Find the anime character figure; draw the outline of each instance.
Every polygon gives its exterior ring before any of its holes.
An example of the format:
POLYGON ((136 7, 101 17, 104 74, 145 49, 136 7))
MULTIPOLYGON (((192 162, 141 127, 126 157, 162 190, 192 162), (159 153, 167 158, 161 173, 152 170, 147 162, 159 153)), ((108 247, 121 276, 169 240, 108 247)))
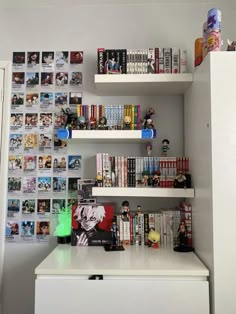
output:
POLYGON ((178 229, 178 241, 180 246, 187 245, 187 227, 184 221, 181 221, 181 222, 178 229))
POLYGON ((154 175, 152 179, 152 185, 153 187, 157 187, 160 186, 160 171, 155 171, 154 175))
POLYGON ((227 45, 227 51, 235 51, 236 49, 236 41, 232 41, 228 39, 227 42, 228 47, 227 45))
POLYGON ((125 201, 122 202, 122 210, 121 208, 122 215, 122 219, 124 220, 128 220, 128 215, 130 210, 129 209, 129 202, 125 200, 125 201))
POLYGON ((148 246, 151 247, 155 248, 155 249, 159 248, 159 244, 158 243, 160 240, 160 233, 159 233, 152 228, 151 228, 148 234, 148 246))
POLYGON ((147 142, 146 145, 146 149, 148 157, 150 157, 152 152, 152 146, 151 142, 147 142))
POLYGON ((85 130, 86 128, 86 121, 84 116, 79 116, 77 119, 79 129, 81 130, 85 130))
POLYGON ((112 247, 117 247, 118 241, 118 227, 116 222, 113 218, 111 229, 112 235, 112 247))
POLYGON ((142 183, 144 186, 148 186, 149 175, 148 171, 144 171, 142 172, 143 180, 142 178, 142 183))
POLYGON ((103 178, 100 172, 98 172, 96 178, 96 184, 98 187, 102 187, 103 185, 103 178))
POLYGON ((103 130, 107 129, 107 118, 104 116, 99 118, 98 128, 99 130, 103 130))
POLYGON ((187 181, 186 176, 182 173, 184 172, 180 171, 179 172, 176 177, 174 181, 174 187, 177 188, 187 188, 187 181))
POLYGON ((153 125, 152 115, 156 113, 155 112, 153 108, 149 108, 146 112, 146 113, 144 117, 143 124, 143 128, 146 129, 154 129, 154 123, 153 125))
POLYGON ((137 215, 141 214, 142 210, 141 212, 141 206, 139 204, 137 207, 137 215))
POLYGON ((111 187, 111 179, 109 175, 106 175, 104 182, 104 186, 107 187, 111 187))
POLYGON ((97 127, 97 121, 95 117, 91 117, 89 122, 90 126, 91 131, 92 130, 95 130, 97 127))
POLYGON ((167 155, 168 150, 170 149, 168 145, 170 144, 168 143, 170 143, 168 139, 164 139, 163 141, 162 139, 162 148, 161 146, 162 156, 164 157, 168 156, 167 155))
POLYGON ((126 130, 130 130, 131 128, 131 117, 129 116, 125 116, 124 119, 124 129, 126 130))

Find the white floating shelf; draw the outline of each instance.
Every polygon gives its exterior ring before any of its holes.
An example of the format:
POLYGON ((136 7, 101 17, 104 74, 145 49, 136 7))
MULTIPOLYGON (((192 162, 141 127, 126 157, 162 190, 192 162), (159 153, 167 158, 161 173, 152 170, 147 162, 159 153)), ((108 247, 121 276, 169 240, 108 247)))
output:
POLYGON ((135 74, 107 75, 95 74, 95 83, 97 90, 98 94, 103 95, 120 95, 124 96, 128 95, 132 96, 159 95, 183 95, 187 88, 192 84, 193 78, 192 73, 185 73, 181 74, 135 74))
POLYGON ((193 198, 194 196, 194 189, 188 189, 166 188, 153 188, 143 187, 139 188, 135 187, 120 187, 122 188, 116 187, 94 187, 93 186, 92 191, 93 196, 97 196, 122 197, 165 197, 186 198, 193 198))
MULTIPOLYGON (((72 139, 78 139, 86 141, 86 142, 91 141, 102 142, 104 141, 109 143, 110 142, 130 142, 143 141, 146 139, 142 139, 142 130, 72 130, 72 139)), ((151 140, 149 139, 151 138, 147 139, 145 140, 151 140)))

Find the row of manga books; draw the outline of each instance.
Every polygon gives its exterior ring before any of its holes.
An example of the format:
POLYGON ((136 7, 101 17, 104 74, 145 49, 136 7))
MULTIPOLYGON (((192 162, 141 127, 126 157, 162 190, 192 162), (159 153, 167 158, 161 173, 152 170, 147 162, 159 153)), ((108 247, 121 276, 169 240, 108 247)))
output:
POLYGON ((187 53, 186 49, 172 48, 158 48, 136 49, 113 49, 97 48, 97 56, 98 74, 140 74, 153 73, 187 73, 187 53))
POLYGON ((111 187, 132 187, 143 186, 166 187, 173 187, 174 181, 178 173, 181 173, 187 175, 189 171, 189 157, 135 157, 115 156, 111 156, 107 153, 97 153, 96 157, 97 177, 98 186, 111 187))
POLYGON ((77 105, 77 109, 78 125, 79 129, 98 129, 105 130, 105 129, 109 130, 113 129, 118 130, 125 129, 126 127, 124 123, 124 117, 129 115, 131 122, 128 129, 136 130, 141 128, 141 109, 139 104, 110 105, 94 104, 89 104, 87 105, 77 105), (83 117, 83 120, 80 118, 83 117))
POLYGON ((192 243, 192 208, 190 203, 183 202, 179 204, 178 208, 168 209, 161 209, 159 212, 145 213, 139 211, 136 213, 129 213, 125 219, 122 219, 122 215, 115 215, 115 221, 117 225, 118 232, 117 233, 118 243, 121 245, 148 245, 148 233, 152 228, 160 234, 160 241, 159 245, 162 247, 167 247, 171 248, 175 246, 179 245, 179 240, 178 235, 180 224, 184 223, 186 227, 186 238, 187 236, 186 244, 191 247, 192 243))

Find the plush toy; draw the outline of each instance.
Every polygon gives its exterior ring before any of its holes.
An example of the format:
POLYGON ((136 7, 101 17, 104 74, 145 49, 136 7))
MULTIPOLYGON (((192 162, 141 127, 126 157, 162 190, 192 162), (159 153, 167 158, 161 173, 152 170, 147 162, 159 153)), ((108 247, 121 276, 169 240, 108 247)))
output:
POLYGON ((156 231, 154 229, 150 229, 148 236, 148 246, 151 247, 155 248, 155 249, 159 248, 159 244, 158 243, 160 240, 160 234, 156 231))

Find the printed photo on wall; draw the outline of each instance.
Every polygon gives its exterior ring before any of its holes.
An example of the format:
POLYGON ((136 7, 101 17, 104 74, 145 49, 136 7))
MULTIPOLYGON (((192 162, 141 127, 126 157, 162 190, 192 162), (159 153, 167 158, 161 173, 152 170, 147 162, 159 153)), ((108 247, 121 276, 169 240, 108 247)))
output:
POLYGON ((69 84, 70 88, 82 89, 82 72, 70 72, 69 80, 69 84))
POLYGON ((75 105, 82 104, 82 93, 74 92, 70 92, 69 95, 69 104, 71 105, 75 105))
POLYGON ((38 163, 37 161, 38 169, 40 172, 41 173, 47 173, 47 174, 51 173, 52 165, 52 156, 50 155, 39 155, 38 158, 38 163))
POLYGON ((96 199, 92 194, 92 189, 95 185, 95 180, 93 179, 80 179, 77 181, 78 197, 78 203, 83 204, 91 204, 96 203, 96 199))
POLYGON ((11 113, 10 120, 10 130, 13 131, 23 131, 23 127, 24 121, 23 113, 11 113))
POLYGON ((8 158, 8 166, 9 174, 17 175, 21 175, 22 173, 22 162, 23 156, 21 155, 9 155, 8 158))
POLYGON ((20 210, 20 199, 8 199, 7 213, 7 217, 10 218, 19 218, 20 210))
POLYGON ((57 155, 53 157, 53 173, 65 173, 65 172, 67 169, 67 163, 66 156, 59 156, 57 155))
POLYGON ((44 87, 47 88, 53 88, 54 82, 54 73, 52 72, 41 72, 41 87, 44 88, 44 87))
POLYGON ((23 151, 23 135, 21 134, 12 134, 12 132, 9 136, 9 149, 11 153, 22 153, 23 151))
POLYGON ((35 217, 35 213, 36 201, 35 199, 23 199, 22 202, 22 215, 30 218, 32 217, 30 216, 35 217))
POLYGON ((52 133, 40 133, 39 136, 39 151, 42 152, 50 152, 52 150, 53 146, 52 133))
POLYGON ((26 87, 32 89, 38 89, 39 85, 39 72, 26 72, 26 87))
POLYGON ((53 93, 49 92, 41 92, 40 95, 40 109, 43 110, 52 110, 53 108, 53 93))
POLYGON ((12 63, 13 61, 13 67, 16 68, 23 68, 25 65, 25 52, 13 52, 13 58, 12 63))
POLYGON ((60 88, 61 87, 67 87, 68 85, 68 72, 56 72, 55 77, 55 83, 56 87, 60 88))
POLYGON ((50 221, 37 221, 36 224, 36 239, 40 242, 46 242, 48 241, 48 237, 50 234, 50 221))
POLYGON ((22 177, 8 177, 8 193, 15 194, 20 194, 22 185, 22 177))
POLYGON ((25 79, 25 72, 13 72, 12 75, 12 88, 15 89, 24 89, 25 79))
POLYGON ((37 180, 38 192, 41 193, 50 193, 51 191, 51 185, 52 187, 51 181, 51 177, 38 177, 37 180))
POLYGON ((55 56, 56 63, 54 64, 56 64, 56 68, 59 69, 67 69, 68 67, 68 62, 69 52, 67 51, 56 51, 55 56))
POLYGON ((35 70, 38 68, 40 60, 40 52, 36 51, 32 51, 34 52, 27 52, 27 67, 29 68, 33 68, 35 70))
POLYGON ((23 166, 23 171, 25 175, 31 175, 31 176, 36 174, 36 168, 37 170, 36 166, 37 162, 36 157, 35 155, 24 155, 23 166))
POLYGON ((42 130, 47 131, 52 131, 53 125, 53 121, 52 116, 53 116, 52 112, 43 112, 45 113, 40 113, 39 116, 39 127, 42 132, 42 130))
POLYGON ((52 214, 56 214, 60 213, 60 212, 64 207, 65 209, 65 199, 52 199, 52 214))
POLYGON ((70 64, 73 65, 79 65, 83 64, 83 51, 71 51, 70 54, 70 64))
POLYGON ((82 156, 80 155, 68 155, 68 174, 77 175, 77 176, 81 176, 82 164, 82 156))
POLYGON ((11 111, 23 111, 24 109, 24 93, 22 92, 12 92, 11 101, 11 111))
POLYGON ((20 234, 23 241, 33 241, 33 239, 35 232, 35 222, 33 221, 21 221, 21 227, 20 234))
POLYGON ((79 179, 80 181, 81 177, 71 177, 69 178, 68 179, 68 193, 76 193, 76 197, 78 193, 78 181, 79 179))
POLYGON ((11 221, 11 220, 6 222, 6 231, 5 229, 6 240, 10 242, 18 242, 19 240, 19 221, 11 221))
POLYGON ((25 112, 25 130, 29 131, 30 130, 37 130, 38 128, 38 113, 31 113, 27 112, 26 114, 25 112))
POLYGON ((24 151, 30 153, 37 153, 38 151, 38 134, 36 133, 27 133, 29 134, 24 134, 24 151))
POLYGON ((46 198, 42 199, 37 199, 37 215, 41 217, 48 216, 50 215, 50 211, 51 201, 50 199, 45 199, 46 198))
POLYGON ((64 106, 67 107, 68 101, 68 96, 67 92, 59 92, 55 93, 55 109, 58 111, 60 111, 62 106, 64 109, 64 106))
POLYGON ((54 115, 54 128, 56 129, 64 127, 66 122, 66 118, 62 111, 58 112, 55 112, 54 115))
POLYGON ((53 192, 56 193, 62 193, 62 194, 66 192, 66 177, 53 177, 53 192))
POLYGON ((36 177, 32 177, 31 176, 27 177, 23 177, 23 193, 26 194, 32 194, 36 193, 36 177))
POLYGON ((53 69, 54 67, 54 52, 52 51, 44 51, 42 52, 42 56, 41 63, 42 69, 53 69))
POLYGON ((38 110, 39 108, 39 94, 35 92, 27 93, 26 96, 26 105, 25 103, 26 110, 38 110))
POLYGON ((57 133, 56 133, 52 136, 54 136, 54 150, 55 152, 66 153, 67 151, 67 141, 62 139, 59 139, 57 133))

